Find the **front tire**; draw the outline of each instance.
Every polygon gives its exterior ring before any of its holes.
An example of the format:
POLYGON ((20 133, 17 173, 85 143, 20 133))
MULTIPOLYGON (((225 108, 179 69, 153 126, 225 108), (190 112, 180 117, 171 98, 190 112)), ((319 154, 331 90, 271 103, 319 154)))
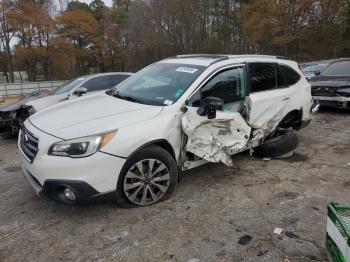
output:
POLYGON ((118 181, 116 191, 116 201, 119 206, 128 208, 138 206, 146 206, 154 204, 169 198, 174 191, 178 180, 178 172, 176 163, 172 155, 164 149, 158 146, 150 146, 139 151, 129 159, 127 161, 121 171, 118 181))

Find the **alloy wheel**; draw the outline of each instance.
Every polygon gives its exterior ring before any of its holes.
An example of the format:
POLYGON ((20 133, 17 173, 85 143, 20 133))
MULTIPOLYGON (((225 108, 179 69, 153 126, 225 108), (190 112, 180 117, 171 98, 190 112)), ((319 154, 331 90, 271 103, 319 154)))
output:
POLYGON ((131 167, 127 172, 124 179, 123 185, 123 189, 124 193, 128 200, 135 204, 140 206, 144 206, 152 204, 158 202, 164 195, 167 191, 169 187, 170 183, 170 173, 168 168, 162 161, 154 159, 145 159, 138 162, 131 167))

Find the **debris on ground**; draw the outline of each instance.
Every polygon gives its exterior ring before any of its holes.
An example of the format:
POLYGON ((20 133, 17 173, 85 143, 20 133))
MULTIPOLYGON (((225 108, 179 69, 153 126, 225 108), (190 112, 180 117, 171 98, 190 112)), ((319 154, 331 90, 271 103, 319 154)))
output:
POLYGON ((287 231, 286 230, 285 235, 290 238, 299 239, 300 237, 296 234, 290 231, 287 231))
POLYGON ((193 258, 187 261, 188 262, 200 262, 201 260, 197 258, 193 258))
POLYGON ((266 249, 262 249, 258 252, 257 256, 263 256, 268 253, 268 250, 266 249))
POLYGON ((279 228, 275 228, 273 233, 276 234, 280 235, 282 233, 283 229, 279 228))
POLYGON ((245 236, 241 237, 239 241, 237 242, 242 245, 246 245, 250 243, 253 238, 251 237, 253 236, 247 235, 243 235, 245 236))

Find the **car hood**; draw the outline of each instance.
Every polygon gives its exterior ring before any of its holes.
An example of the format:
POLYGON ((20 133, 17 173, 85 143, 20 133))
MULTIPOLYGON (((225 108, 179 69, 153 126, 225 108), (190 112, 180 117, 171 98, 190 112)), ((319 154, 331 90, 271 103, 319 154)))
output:
POLYGON ((139 122, 145 121, 154 117, 162 111, 163 107, 146 105, 123 100, 107 95, 104 93, 84 97, 80 99, 63 102, 32 115, 29 120, 33 125, 45 132, 63 139, 69 139, 92 135, 116 129, 139 122))
POLYGON ((34 96, 32 97, 27 97, 20 100, 11 104, 10 104, 0 107, 0 112, 6 112, 13 111, 18 109, 22 106, 27 104, 28 102, 36 100, 44 96, 34 96))
POLYGON ((32 106, 34 108, 35 112, 37 112, 56 104, 61 101, 67 97, 67 94, 62 94, 58 95, 53 95, 42 97, 39 98, 34 100, 30 100, 26 102, 26 105, 32 106))
POLYGON ((350 86, 350 77, 340 77, 322 76, 318 76, 309 81, 313 87, 321 87, 319 86, 328 87, 339 87, 350 86))

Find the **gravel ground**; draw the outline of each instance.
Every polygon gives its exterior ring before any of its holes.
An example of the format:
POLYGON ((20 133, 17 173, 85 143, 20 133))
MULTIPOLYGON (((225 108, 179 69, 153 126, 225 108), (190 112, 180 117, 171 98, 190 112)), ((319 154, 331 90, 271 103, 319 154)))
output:
POLYGON ((169 200, 147 208, 121 209, 113 204, 103 204, 84 207, 73 207, 47 202, 37 196, 23 178, 16 148, 16 140, 6 139, 0 140, 0 261, 112 261, 260 261, 284 261, 287 257, 291 261, 327 261, 327 255, 324 244, 325 240, 326 207, 329 202, 350 203, 349 193, 350 187, 350 113, 328 110, 319 113, 315 116, 311 125, 298 133, 300 145, 292 157, 284 159, 266 161, 252 157, 245 153, 234 156, 235 168, 228 168, 221 164, 208 164, 185 173, 182 181, 177 187, 176 193, 169 200), (297 235, 299 239, 272 234, 275 227, 280 227, 297 235), (237 243, 243 235, 250 235, 253 239, 245 245, 237 243))

